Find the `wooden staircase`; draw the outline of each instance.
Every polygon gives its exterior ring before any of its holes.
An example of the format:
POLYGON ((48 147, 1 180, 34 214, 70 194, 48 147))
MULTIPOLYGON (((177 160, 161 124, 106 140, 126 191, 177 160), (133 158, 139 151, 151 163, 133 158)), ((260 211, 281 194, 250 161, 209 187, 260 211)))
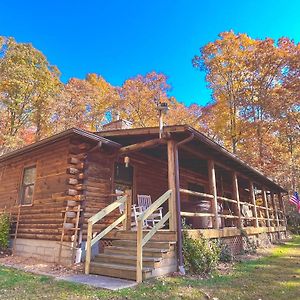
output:
MULTIPOLYGON (((108 246, 104 248, 104 252, 95 256, 90 265, 90 273, 95 274, 134 280, 136 279, 136 263, 137 259, 136 236, 136 232, 132 231, 118 231, 114 234, 116 239, 112 241, 112 246, 108 246)), ((157 233, 145 246, 143 250, 143 267, 142 272, 143 280, 177 271, 176 244, 176 236, 174 232, 166 231, 162 231, 157 233)), ((148 231, 144 231, 143 234, 147 234, 148 231)))
POLYGON ((176 245, 176 232, 170 229, 174 228, 173 223, 174 217, 169 210, 163 215, 162 219, 149 230, 143 230, 145 222, 154 212, 166 202, 171 199, 172 191, 168 190, 153 203, 141 214, 136 218, 136 231, 131 230, 129 218, 131 217, 131 207, 130 198, 125 194, 115 201, 88 219, 88 224, 86 248, 85 271, 85 275, 90 273, 109 276, 135 280, 141 282, 146 279, 167 274, 177 270, 176 245), (125 205, 125 210, 118 218, 102 231, 93 233, 93 225, 100 221, 113 211, 123 205, 125 205), (105 237, 114 240, 111 246, 104 249, 104 253, 97 255, 92 261, 92 246, 105 237), (117 229, 121 222, 123 230, 117 229), (168 226, 169 230, 163 229, 168 226))

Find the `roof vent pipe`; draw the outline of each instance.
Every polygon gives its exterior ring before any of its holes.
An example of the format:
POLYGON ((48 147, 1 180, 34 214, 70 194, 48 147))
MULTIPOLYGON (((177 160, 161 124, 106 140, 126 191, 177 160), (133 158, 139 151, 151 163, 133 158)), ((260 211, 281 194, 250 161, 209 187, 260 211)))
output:
POLYGON ((157 106, 157 108, 159 115, 159 138, 162 138, 163 134, 163 125, 164 127, 163 120, 163 115, 165 115, 169 109, 168 106, 169 105, 165 102, 159 102, 157 106))

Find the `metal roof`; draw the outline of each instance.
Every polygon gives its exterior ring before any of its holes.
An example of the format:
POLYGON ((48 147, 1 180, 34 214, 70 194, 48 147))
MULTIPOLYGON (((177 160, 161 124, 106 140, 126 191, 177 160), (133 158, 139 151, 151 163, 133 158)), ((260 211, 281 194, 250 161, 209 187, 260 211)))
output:
POLYGON ((47 145, 51 144, 68 137, 74 136, 78 136, 84 138, 82 139, 89 141, 98 142, 102 141, 103 145, 116 148, 120 148, 121 146, 120 144, 112 141, 96 134, 89 132, 88 131, 76 128, 71 128, 69 129, 64 131, 47 138, 43 139, 39 141, 29 145, 13 151, 7 153, 1 156, 0 157, 0 162, 2 162, 6 160, 22 154, 24 154, 36 149, 39 149, 47 145))

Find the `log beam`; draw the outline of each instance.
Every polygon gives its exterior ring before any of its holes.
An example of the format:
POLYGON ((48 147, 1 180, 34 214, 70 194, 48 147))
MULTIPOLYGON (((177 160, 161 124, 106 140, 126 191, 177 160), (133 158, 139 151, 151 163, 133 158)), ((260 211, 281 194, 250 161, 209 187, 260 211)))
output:
POLYGON ((164 139, 156 138, 158 139, 154 139, 147 141, 130 145, 120 148, 118 153, 121 155, 124 155, 133 152, 139 151, 143 149, 148 148, 154 147, 166 143, 166 140, 164 139))

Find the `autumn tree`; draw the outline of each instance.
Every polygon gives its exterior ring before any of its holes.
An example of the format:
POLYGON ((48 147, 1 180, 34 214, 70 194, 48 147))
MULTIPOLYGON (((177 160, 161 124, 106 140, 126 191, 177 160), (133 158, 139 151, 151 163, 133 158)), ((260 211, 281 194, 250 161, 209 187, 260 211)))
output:
POLYGON ((193 59, 193 66, 201 70, 206 72, 206 79, 208 86, 213 92, 213 96, 216 101, 216 105, 212 107, 227 115, 216 119, 214 123, 216 127, 214 131, 217 131, 217 127, 227 129, 223 131, 225 143, 230 142, 230 149, 237 154, 237 149, 243 129, 242 125, 239 121, 239 113, 241 106, 241 99, 244 92, 244 89, 247 84, 245 80, 246 75, 245 68, 245 63, 247 63, 245 52, 253 47, 253 40, 245 34, 236 35, 232 32, 225 32, 220 34, 220 38, 213 42, 209 43, 200 49, 200 55, 196 55, 193 59))
POLYGON ((195 67, 205 71, 209 86, 213 91, 214 102, 203 109, 202 127, 206 130, 229 149, 238 154, 253 165, 258 167, 269 175, 282 179, 287 177, 287 171, 285 167, 289 159, 293 158, 293 162, 288 164, 293 166, 297 165, 295 159, 299 150, 299 95, 299 46, 285 37, 277 41, 267 38, 263 40, 253 39, 244 34, 235 34, 231 32, 220 33, 220 38, 213 42, 201 48, 200 55, 194 57, 193 62, 195 67))
POLYGON ((135 127, 158 126, 158 112, 157 107, 158 103, 163 102, 168 103, 169 111, 164 120, 166 125, 183 124, 198 125, 197 121, 199 117, 199 107, 195 104, 189 107, 187 107, 183 104, 177 101, 175 97, 169 96, 170 86, 167 81, 167 78, 164 74, 153 72, 144 75, 139 75, 133 78, 126 80, 123 85, 119 90, 120 98, 116 103, 115 109, 120 112, 120 117, 131 121, 135 127))
POLYGON ((92 126, 91 107, 98 95, 97 90, 95 87, 85 80, 75 78, 71 78, 63 87, 61 91, 54 100, 55 105, 53 107, 52 124, 54 132, 58 132, 74 127, 90 130, 92 126))
POLYGON ((120 97, 119 88, 113 86, 109 83, 101 76, 94 73, 86 75, 86 80, 90 85, 94 87, 97 95, 93 97, 88 109, 90 110, 91 130, 95 131, 99 131, 103 124, 114 118, 117 112, 115 111, 119 111, 120 101, 120 97))
MULTIPOLYGON (((33 128, 36 140, 40 139, 48 124, 49 108, 51 107, 50 100, 60 87, 59 72, 57 68, 49 64, 45 56, 30 44, 18 43, 12 38, 2 38, 1 50, 2 54, 0 60, 0 97, 1 113, 5 121, 1 130, 3 140, 11 139, 13 137, 17 137, 23 127, 33 128)), ((6 143, 7 145, 14 146, 10 143, 6 143)), ((18 141, 22 143, 22 137, 18 141)))

